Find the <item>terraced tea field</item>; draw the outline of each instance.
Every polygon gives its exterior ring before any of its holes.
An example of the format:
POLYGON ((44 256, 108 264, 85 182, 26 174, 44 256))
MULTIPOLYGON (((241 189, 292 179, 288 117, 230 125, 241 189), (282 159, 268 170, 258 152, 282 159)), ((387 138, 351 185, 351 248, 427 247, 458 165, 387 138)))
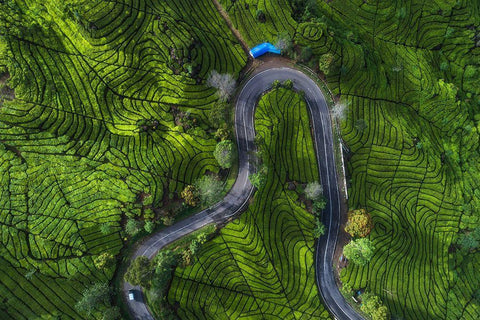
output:
POLYGON ((288 182, 309 182, 318 179, 318 174, 312 139, 310 133, 308 115, 305 102, 298 94, 286 89, 277 89, 265 95, 261 100, 255 115, 255 127, 258 135, 262 137, 265 163, 268 168, 267 181, 255 194, 253 203, 241 217, 225 226, 218 237, 205 245, 194 264, 185 268, 177 268, 169 294, 170 303, 179 303, 178 314, 183 319, 228 319, 240 317, 277 319, 322 318, 329 317, 321 303, 315 283, 313 254, 314 244, 312 233, 314 222, 313 215, 304 210, 297 200, 299 194, 288 189, 288 182))
POLYGON ((85 317, 74 308, 82 292, 94 283, 110 281, 116 265, 100 270, 95 267, 94 260, 102 253, 118 254, 123 245, 121 227, 126 215, 142 217, 147 207, 159 208, 174 195, 208 170, 216 172, 219 168, 213 156, 216 141, 209 129, 208 111, 217 100, 214 90, 203 85, 209 71, 228 72, 236 76, 246 61, 244 53, 210 1, 132 1, 1 1, 0 6, 0 70, 2 80, 10 74, 9 85, 15 89, 16 100, 2 94, 0 101, 0 280, 0 307, 3 319, 34 319, 57 315, 64 319, 85 317))

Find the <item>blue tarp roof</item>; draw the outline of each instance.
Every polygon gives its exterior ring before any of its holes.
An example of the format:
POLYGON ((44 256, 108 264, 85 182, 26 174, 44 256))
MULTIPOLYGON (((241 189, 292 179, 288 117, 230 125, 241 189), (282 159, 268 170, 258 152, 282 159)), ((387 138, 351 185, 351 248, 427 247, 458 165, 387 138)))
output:
POLYGON ((253 47, 250 51, 250 55, 254 58, 256 58, 268 52, 276 54, 280 54, 281 52, 281 50, 276 48, 275 46, 267 42, 266 42, 253 47))

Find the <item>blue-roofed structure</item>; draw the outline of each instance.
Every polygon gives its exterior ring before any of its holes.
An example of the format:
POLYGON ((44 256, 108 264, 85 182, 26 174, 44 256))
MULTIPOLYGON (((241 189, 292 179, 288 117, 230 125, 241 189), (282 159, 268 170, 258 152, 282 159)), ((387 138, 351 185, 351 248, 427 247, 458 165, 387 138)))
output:
POLYGON ((252 48, 249 53, 254 58, 256 58, 264 54, 270 52, 268 53, 280 54, 281 52, 281 50, 276 48, 275 46, 267 42, 260 44, 252 48))

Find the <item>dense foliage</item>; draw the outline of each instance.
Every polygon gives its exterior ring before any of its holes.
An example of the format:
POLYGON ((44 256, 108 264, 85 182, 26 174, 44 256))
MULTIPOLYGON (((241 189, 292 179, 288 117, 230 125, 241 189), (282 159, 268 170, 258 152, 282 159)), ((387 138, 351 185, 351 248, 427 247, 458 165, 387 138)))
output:
POLYGON ((263 160, 269 168, 265 182, 256 192, 251 206, 242 216, 221 229, 220 235, 204 245, 193 264, 185 268, 177 268, 169 294, 171 304, 178 304, 178 314, 183 319, 230 319, 234 318, 321 319, 329 317, 321 302, 315 283, 314 258, 314 217, 298 204, 299 194, 284 187, 290 179, 303 183, 312 182, 319 179, 317 164, 310 132, 308 114, 305 103, 298 94, 282 88, 267 94, 260 101, 255 117, 255 130, 263 139, 255 139, 261 146, 263 160))
POLYGON ((220 167, 225 168, 231 168, 234 163, 236 159, 236 147, 231 140, 221 140, 216 146, 214 153, 215 158, 220 166, 220 167))
POLYGON ((361 238, 359 239, 355 239, 350 242, 346 245, 345 245, 343 249, 343 253, 345 257, 356 265, 363 266, 367 264, 371 259, 374 253, 375 248, 373 244, 369 239, 365 238, 361 238))
POLYGON ((370 233, 373 226, 372 224, 371 217, 366 211, 365 209, 358 209, 356 210, 352 210, 348 212, 348 219, 347 223, 345 227, 345 231, 353 237, 366 237, 370 233))

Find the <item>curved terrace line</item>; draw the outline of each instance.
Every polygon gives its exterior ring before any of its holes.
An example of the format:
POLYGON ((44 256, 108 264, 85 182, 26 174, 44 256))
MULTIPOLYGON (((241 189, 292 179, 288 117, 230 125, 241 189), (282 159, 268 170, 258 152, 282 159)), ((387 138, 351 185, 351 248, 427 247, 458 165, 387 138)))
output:
MULTIPOLYGON (((334 158, 334 148, 330 114, 324 97, 320 89, 314 81, 300 71, 289 68, 273 68, 264 71, 254 76, 246 83, 238 97, 235 110, 235 127, 239 158, 239 170, 237 178, 232 188, 221 202, 171 226, 153 235, 135 249, 131 259, 144 255, 151 259, 162 248, 168 244, 208 224, 224 222, 247 207, 248 201, 252 196, 254 189, 247 176, 255 170, 250 164, 250 152, 255 150, 254 139, 255 135, 254 122, 254 116, 255 108, 260 97, 265 91, 271 89, 273 81, 293 80, 295 90, 305 92, 305 99, 309 108, 313 131, 317 159, 321 182, 324 188, 324 194, 328 201, 322 217, 323 222, 327 228, 327 233, 318 240, 315 261, 317 285, 325 305, 336 319, 363 319, 345 300, 336 286, 333 267, 333 259, 340 226, 340 197, 334 158)), ((129 310, 135 319, 154 319, 141 296, 134 301, 128 301, 128 289, 134 289, 140 292, 140 287, 133 287, 128 283, 123 281, 123 294, 128 303, 129 310)))

